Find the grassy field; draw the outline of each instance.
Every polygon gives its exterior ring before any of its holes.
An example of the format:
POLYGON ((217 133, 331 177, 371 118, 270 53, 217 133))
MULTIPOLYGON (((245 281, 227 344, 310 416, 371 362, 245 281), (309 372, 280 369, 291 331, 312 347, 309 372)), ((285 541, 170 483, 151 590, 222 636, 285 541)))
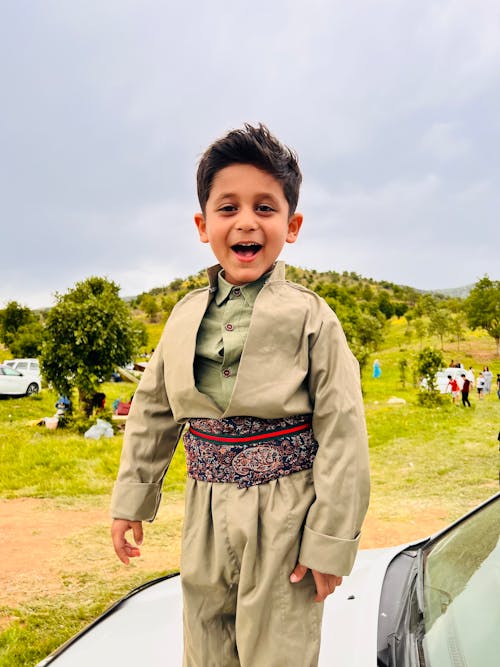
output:
MULTIPOLYGON (((372 476, 372 500, 369 514, 389 529, 393 521, 409 522, 418 510, 438 508, 444 524, 456 518, 499 489, 499 458, 497 436, 500 426, 500 402, 494 392, 481 401, 473 394, 471 410, 447 403, 442 407, 433 409, 418 407, 411 368, 419 347, 406 341, 404 321, 393 321, 383 349, 377 355, 382 367, 382 378, 373 379, 368 368, 363 381, 369 435, 372 476), (399 364, 402 358, 409 361, 405 388, 401 384, 399 364), (388 404, 390 397, 404 399, 405 403, 388 404)), ((106 510, 118 463, 122 436, 96 441, 86 440, 81 436, 33 425, 36 420, 54 413, 55 394, 45 389, 40 396, 0 401, 0 497, 4 509, 17 499, 40 499, 55 510, 85 508, 106 510)), ((126 573, 110 552, 108 528, 100 526, 83 532, 72 546, 79 551, 79 567, 70 571, 62 568, 59 578, 63 583, 56 593, 40 591, 18 605, 0 603, 0 666, 7 667, 33 665, 132 587, 175 567, 175 555, 170 565, 152 568, 133 566, 126 573)), ((447 358, 459 358, 466 367, 472 365, 477 372, 487 363, 495 374, 500 371, 500 360, 494 360, 494 343, 485 336, 469 335, 459 352, 451 343, 445 352, 447 358)), ((178 507, 181 503, 185 475, 182 448, 178 449, 167 478, 162 506, 178 507)), ((166 542, 178 544, 182 517, 176 514, 174 519, 147 527, 148 548, 157 548, 160 554, 166 542)), ((103 387, 109 404, 117 397, 127 398, 131 392, 131 385, 109 383, 103 387)))

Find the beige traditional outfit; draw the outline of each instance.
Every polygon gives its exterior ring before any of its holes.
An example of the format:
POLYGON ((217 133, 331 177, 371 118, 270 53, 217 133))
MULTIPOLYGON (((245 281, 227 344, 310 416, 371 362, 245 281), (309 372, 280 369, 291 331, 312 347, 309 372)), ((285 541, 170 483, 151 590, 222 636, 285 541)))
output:
POLYGON ((209 269, 210 286, 190 293, 176 305, 137 390, 127 422, 120 468, 112 499, 112 515, 116 518, 153 521, 159 506, 163 479, 185 424, 191 424, 185 438, 188 466, 181 574, 184 597, 185 667, 314 667, 318 660, 322 605, 314 602, 315 586, 310 572, 300 583, 290 584, 289 577, 297 562, 326 574, 348 575, 353 565, 369 495, 368 450, 358 365, 348 347, 338 319, 323 299, 304 287, 286 281, 284 263, 278 262, 272 272, 248 286, 231 286, 222 279, 219 266, 209 269))

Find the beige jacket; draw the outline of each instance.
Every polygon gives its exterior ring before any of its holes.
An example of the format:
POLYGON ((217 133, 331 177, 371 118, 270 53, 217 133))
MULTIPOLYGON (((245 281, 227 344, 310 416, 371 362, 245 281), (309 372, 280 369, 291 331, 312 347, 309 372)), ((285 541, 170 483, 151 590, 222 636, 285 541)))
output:
MULTIPOLYGON (((285 281, 285 263, 279 262, 256 299, 250 326, 229 405, 223 413, 207 396, 196 390, 193 369, 197 331, 214 289, 202 288, 189 293, 173 309, 160 340, 135 394, 127 422, 119 472, 112 499, 112 517, 153 521, 160 503, 162 482, 185 424, 191 417, 210 417, 219 418, 248 415, 263 418, 271 418, 312 413, 314 434, 319 446, 313 468, 315 499, 309 510, 301 542, 300 563, 323 572, 346 573, 351 569, 358 546, 361 526, 368 505, 369 491, 369 469, 367 440, 358 364, 349 349, 338 319, 323 299, 307 288, 285 281)), ((209 269, 210 284, 215 286, 220 265, 209 269)))

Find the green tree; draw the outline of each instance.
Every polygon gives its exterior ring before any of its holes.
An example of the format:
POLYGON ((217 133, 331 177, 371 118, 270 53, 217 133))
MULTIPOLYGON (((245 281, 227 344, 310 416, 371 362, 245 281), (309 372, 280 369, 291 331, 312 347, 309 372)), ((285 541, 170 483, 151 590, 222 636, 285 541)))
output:
POLYGON ((57 303, 50 311, 47 317, 41 359, 42 370, 47 380, 52 383, 58 392, 70 396, 74 387, 78 390, 81 410, 90 415, 92 407, 92 398, 104 378, 108 377, 117 365, 125 365, 134 355, 138 346, 138 328, 134 325, 129 308, 119 296, 119 288, 117 284, 104 278, 92 277, 78 283, 64 295, 56 294, 57 303))
POLYGON ((485 276, 476 283, 465 301, 465 308, 469 325, 472 329, 483 328, 496 341, 496 354, 499 355, 500 337, 500 281, 493 281, 487 276, 485 276))
POLYGON ((176 304, 178 300, 177 296, 174 294, 167 294, 162 297, 161 302, 161 308, 167 320, 171 312, 176 304))
POLYGON ((350 347, 358 361, 362 372, 371 353, 377 350, 383 339, 385 317, 380 313, 378 318, 360 307, 356 301, 346 292, 344 288, 340 287, 337 299, 328 296, 324 299, 336 313, 340 320, 350 347))
POLYGON ((379 294, 378 301, 378 309, 385 315, 386 319, 390 319, 395 313, 394 306, 390 299, 390 298, 387 292, 384 291, 379 294))
POLYGON ((414 307, 415 314, 417 317, 428 316, 437 309, 438 306, 436 298, 430 294, 424 294, 418 298, 416 303, 414 307))
POLYGON ((451 331, 450 324, 450 312, 443 308, 437 308, 430 313, 429 320, 429 335, 435 335, 440 339, 441 350, 444 350, 444 337, 451 331))
POLYGON ((431 405, 440 403, 440 396, 436 381, 436 374, 444 365, 444 359, 441 352, 432 348, 426 347, 418 354, 416 367, 419 375, 424 381, 423 390, 418 397, 421 404, 429 404, 431 405))
POLYGON ((144 294, 140 300, 140 305, 149 318, 151 322, 155 321, 156 316, 160 309, 156 298, 150 294, 144 294))
POLYGON ((20 326, 15 336, 9 346, 10 351, 13 357, 20 358, 37 358, 40 354, 42 349, 43 333, 43 328, 40 321, 36 320, 32 324, 20 326))
POLYGON ((38 339, 38 347, 32 345, 31 348, 39 349, 41 342, 41 325, 35 313, 25 306, 20 305, 17 301, 10 301, 4 309, 0 311, 0 341, 4 343, 10 350, 13 356, 37 356, 38 352, 32 355, 24 354, 18 354, 17 350, 19 345, 14 352, 13 346, 19 334, 22 333, 26 334, 31 330, 31 340, 38 339))
POLYGON ((453 313, 450 317, 450 332, 457 343, 457 350, 460 351, 460 342, 464 339, 465 333, 465 328, 463 318, 463 314, 457 313, 453 313))
POLYGON ((411 321, 411 327, 412 333, 414 332, 417 339, 419 343, 419 349, 422 349, 423 340, 426 334, 427 327, 425 321, 421 317, 417 317, 411 321))

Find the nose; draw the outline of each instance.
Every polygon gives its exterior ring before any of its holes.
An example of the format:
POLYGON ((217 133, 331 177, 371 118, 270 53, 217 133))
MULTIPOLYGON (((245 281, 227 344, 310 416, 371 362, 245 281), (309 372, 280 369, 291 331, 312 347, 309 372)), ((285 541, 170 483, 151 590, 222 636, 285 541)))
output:
POLYGON ((258 221, 255 214, 253 210, 242 210, 236 221, 236 229, 243 231, 252 231, 258 229, 258 221))

